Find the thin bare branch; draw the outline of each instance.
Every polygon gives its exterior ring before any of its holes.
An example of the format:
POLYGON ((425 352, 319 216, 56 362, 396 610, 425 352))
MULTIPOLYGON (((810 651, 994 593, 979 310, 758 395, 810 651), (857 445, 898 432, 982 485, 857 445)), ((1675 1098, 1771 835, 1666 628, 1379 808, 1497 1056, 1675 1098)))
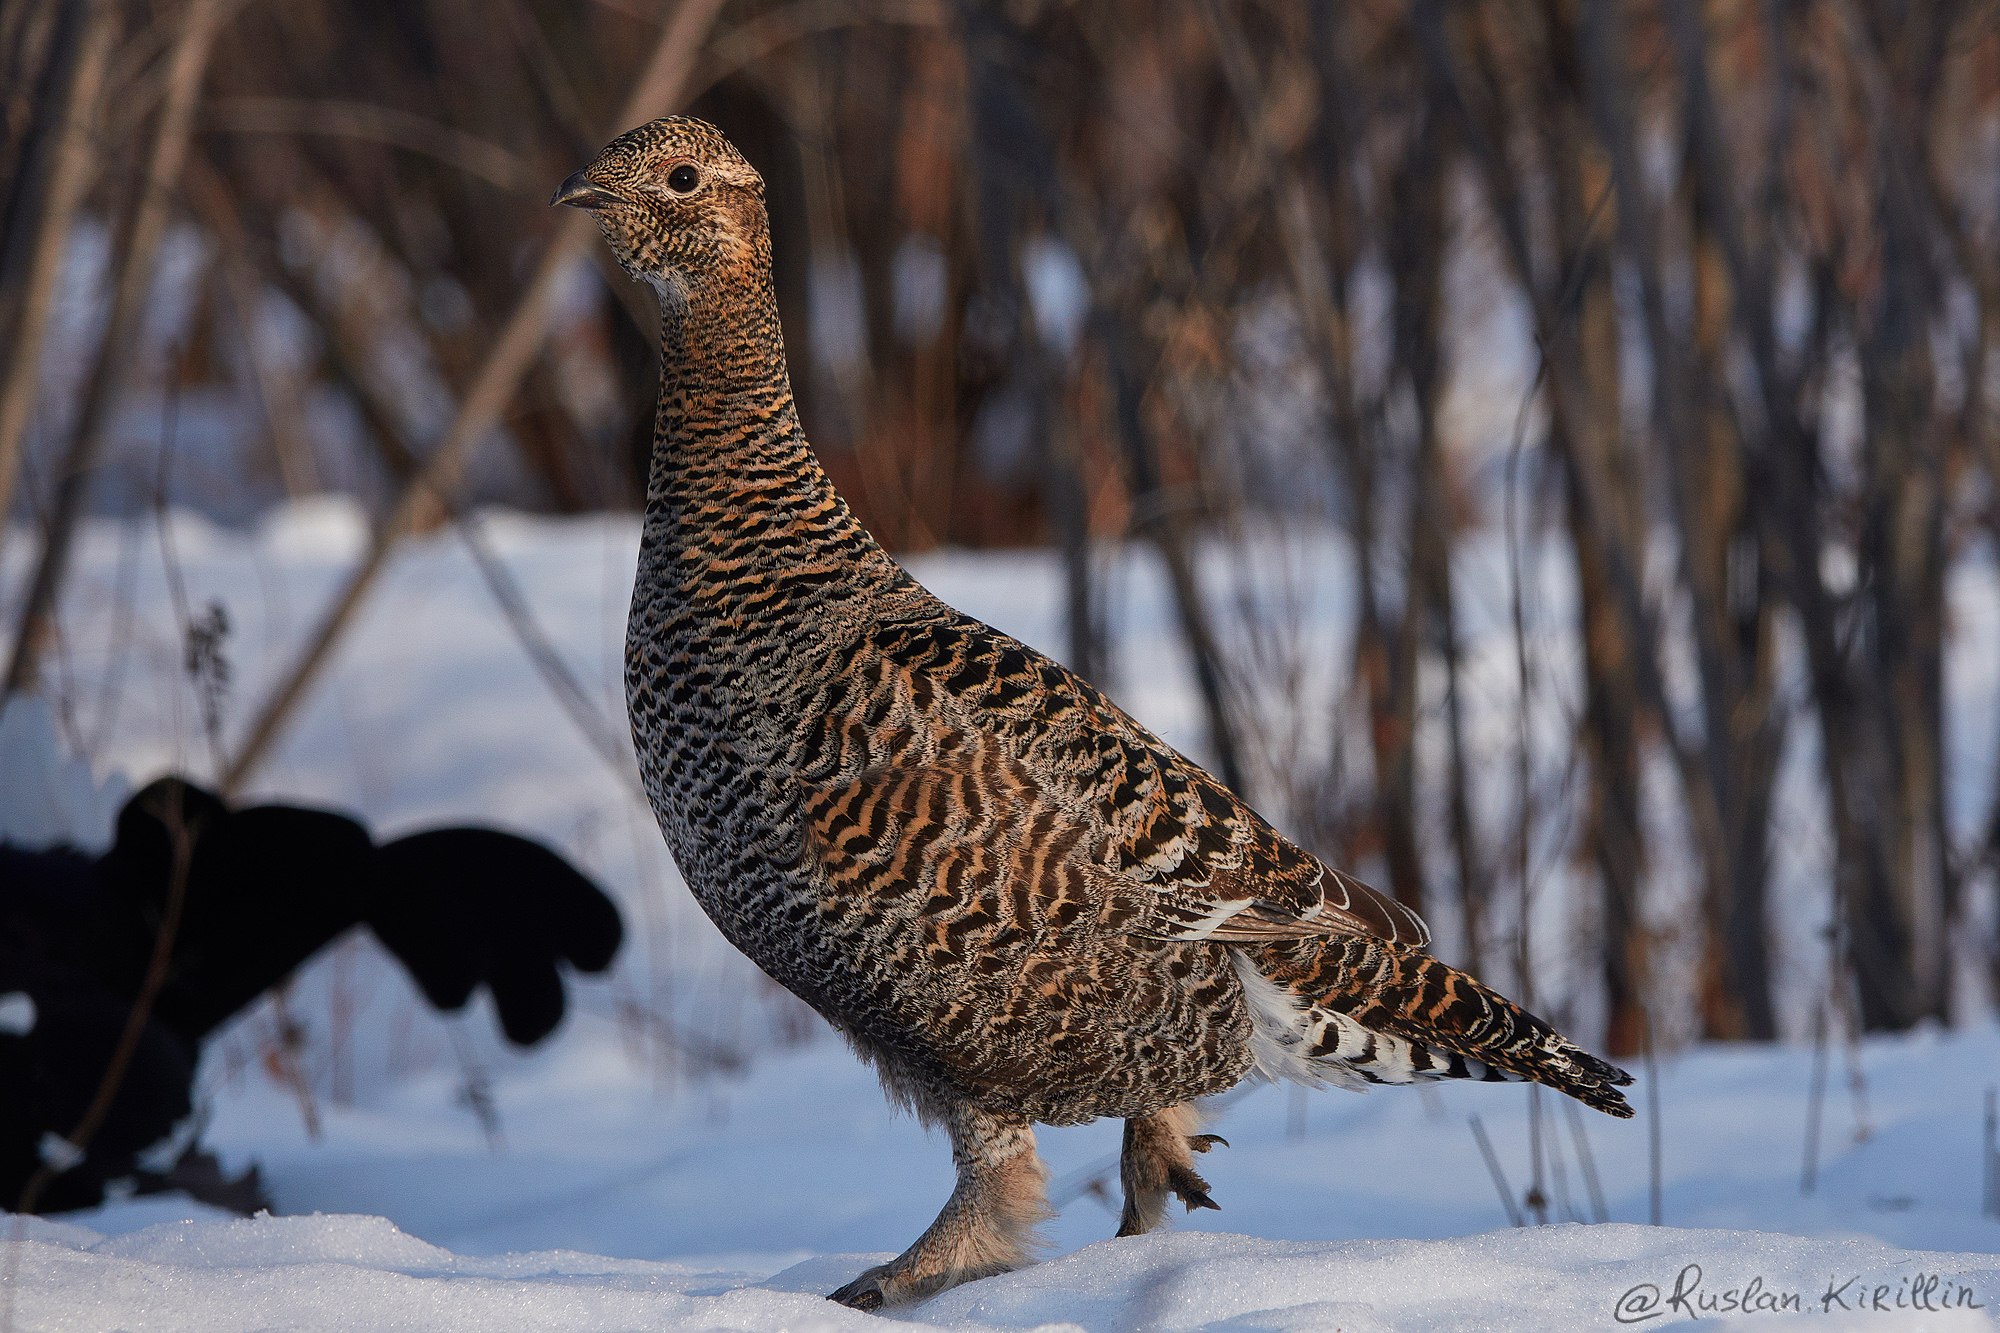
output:
POLYGON ((154 276, 157 251, 169 220, 175 184, 180 175, 211 50, 221 24, 233 12, 237 0, 187 0, 169 60, 167 93, 160 110, 129 236, 120 259, 110 310, 78 421, 56 479, 56 492, 42 548, 16 628, 11 658, 0 699, 35 685, 40 657, 53 629, 55 605, 67 568, 73 535, 97 461, 106 445, 111 416, 139 359, 139 328, 154 276))
POLYGON ((82 0, 63 7, 64 22, 54 41, 66 71, 63 90, 47 111, 51 123, 40 136, 48 150, 28 164, 21 177, 23 190, 34 180, 42 181, 40 211, 18 257, 11 246, 0 257, 0 318, 12 312, 8 356, 0 377, 0 522, 7 516, 21 463, 24 436, 38 392, 43 339, 73 224, 97 171, 93 130, 110 53, 118 33, 118 8, 114 0, 82 0))

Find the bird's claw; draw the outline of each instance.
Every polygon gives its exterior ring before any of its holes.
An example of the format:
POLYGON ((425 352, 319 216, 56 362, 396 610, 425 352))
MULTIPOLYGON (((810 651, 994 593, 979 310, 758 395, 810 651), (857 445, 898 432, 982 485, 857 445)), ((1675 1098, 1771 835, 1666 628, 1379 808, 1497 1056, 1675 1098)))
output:
POLYGON ((1187 1141, 1189 1148, 1196 1152, 1206 1153, 1214 1146, 1229 1147, 1229 1142, 1222 1136, 1215 1134, 1204 1133, 1188 1136, 1187 1141))
POLYGON ((869 1270, 831 1293, 827 1299, 847 1307, 865 1312, 879 1310, 886 1302, 881 1279, 881 1270, 869 1270))
POLYGON ((1176 1167, 1169 1170, 1167 1182, 1170 1189, 1184 1204, 1189 1214, 1198 1208, 1220 1211, 1219 1207, 1207 1193, 1207 1183, 1197 1174, 1184 1168, 1176 1167))

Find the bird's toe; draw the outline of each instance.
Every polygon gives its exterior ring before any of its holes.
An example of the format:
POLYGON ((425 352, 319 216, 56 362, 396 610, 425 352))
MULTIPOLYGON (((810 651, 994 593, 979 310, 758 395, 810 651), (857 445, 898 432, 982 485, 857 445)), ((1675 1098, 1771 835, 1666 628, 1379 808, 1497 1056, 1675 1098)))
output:
POLYGON ((1003 1262, 989 1262, 966 1266, 911 1264, 906 1258, 872 1268, 830 1294, 827 1299, 850 1308, 871 1311, 917 1303, 956 1286, 1011 1271, 1013 1264, 1003 1262))
POLYGON ((885 1267, 871 1269, 829 1294, 828 1299, 838 1304, 862 1311, 875 1311, 886 1305, 886 1295, 882 1281, 887 1272, 885 1267))
POLYGON ((1176 1166, 1169 1169, 1167 1180, 1168 1186, 1183 1203, 1189 1213, 1198 1208, 1220 1211, 1219 1207, 1207 1193, 1208 1186, 1205 1180, 1190 1169, 1176 1166))

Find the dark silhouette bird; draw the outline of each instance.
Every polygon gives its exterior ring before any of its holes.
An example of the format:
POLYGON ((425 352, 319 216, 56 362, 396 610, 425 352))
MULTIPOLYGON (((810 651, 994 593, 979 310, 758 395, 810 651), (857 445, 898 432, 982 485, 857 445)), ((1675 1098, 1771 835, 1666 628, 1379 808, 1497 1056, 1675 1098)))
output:
POLYGON ((534 841, 481 827, 439 828, 376 845, 360 823, 330 811, 275 805, 233 810, 212 793, 179 778, 164 778, 140 791, 121 809, 111 850, 96 858, 67 848, 34 851, 0 843, 0 1208, 12 1208, 35 1180, 40 1211, 95 1205, 110 1187, 214 1189, 225 1204, 247 1201, 190 1153, 192 1079, 204 1038, 344 932, 364 923, 392 953, 435 1007, 455 1011, 482 985, 491 993, 503 1031, 515 1044, 532 1045, 557 1027, 566 1006, 560 963, 594 973, 608 967, 623 937, 619 913, 599 888, 562 858, 534 841), (126 1065, 85 1144, 69 1142, 90 1119, 121 1041, 132 1042, 126 1065), (142 990, 152 995, 142 1023, 127 1036, 142 990))
POLYGON ((932 597, 864 532, 815 459, 794 408, 776 308, 762 179, 716 129, 676 116, 627 132, 560 187, 552 201, 590 210, 626 272, 655 289, 663 313, 662 382, 625 665, 629 710, 644 779, 664 835, 696 898, 736 946, 831 1021, 877 1069, 889 1094, 950 1134, 958 1184, 938 1219, 906 1252, 832 1294, 862 1309, 905 1301, 1020 1264, 1046 1200, 1031 1126, 1124 1117, 1122 1235, 1156 1226, 1168 1198, 1214 1207, 1191 1159, 1217 1140, 1198 1133, 1192 1102, 1255 1074, 1354 1087, 1437 1078, 1538 1081, 1621 1117, 1628 1075, 1579 1049, 1543 1021, 1427 953, 1428 931, 1413 913, 1292 844, 1224 787, 1058 663, 932 597))

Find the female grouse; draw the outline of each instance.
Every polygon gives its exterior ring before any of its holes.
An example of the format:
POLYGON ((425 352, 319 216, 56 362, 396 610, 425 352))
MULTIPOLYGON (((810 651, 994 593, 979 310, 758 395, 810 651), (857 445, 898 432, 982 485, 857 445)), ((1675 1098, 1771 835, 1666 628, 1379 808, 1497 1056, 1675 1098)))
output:
POLYGON ((1215 1141, 1197 1133, 1190 1103, 1255 1074, 1353 1086, 1445 1077, 1538 1081, 1624 1117, 1623 1072, 1583 1052, 1539 1019, 1425 953, 1427 930, 1414 914, 1290 843, 1234 795, 1059 664, 932 597, 863 531, 813 456, 795 411, 776 311, 762 179, 713 126, 676 116, 625 133, 553 199, 592 212, 625 271, 656 289, 663 315, 662 381, 626 660, 628 703, 640 764, 656 815, 693 894, 736 946, 827 1018, 875 1065, 889 1094, 950 1133, 958 1184, 939 1218, 905 1253, 832 1294, 863 1309, 910 1300, 1017 1265, 1046 1203, 1030 1126, 1125 1117, 1123 1235, 1156 1226, 1168 1195, 1212 1208, 1190 1156, 1215 1141))

